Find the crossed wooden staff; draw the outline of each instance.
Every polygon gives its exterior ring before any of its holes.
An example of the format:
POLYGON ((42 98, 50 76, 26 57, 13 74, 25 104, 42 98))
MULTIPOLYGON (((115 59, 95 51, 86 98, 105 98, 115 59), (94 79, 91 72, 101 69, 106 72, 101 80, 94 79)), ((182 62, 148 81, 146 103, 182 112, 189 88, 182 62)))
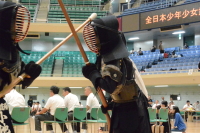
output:
MULTIPOLYGON (((82 28, 89 22, 96 18, 97 16, 97 14, 95 13, 91 14, 91 16, 82 24, 75 30, 73 25, 70 19, 66 9, 65 8, 63 3, 62 0, 58 0, 58 2, 67 21, 72 33, 69 35, 62 41, 50 51, 38 61, 37 60, 36 64, 40 64, 44 61, 54 52, 60 47, 73 36, 74 36, 76 42, 83 58, 86 65, 90 65, 89 61, 85 52, 83 48, 79 38, 78 37, 77 32, 82 28)), ((6 94, 21 81, 28 76, 26 73, 23 73, 17 78, 9 85, 3 89, 0 93, 0 98, 4 96, 6 94)), ((101 100, 102 104, 105 108, 108 106, 107 102, 100 87, 97 88, 97 92, 101 100)), ((108 129, 110 129, 110 117, 108 113, 108 111, 105 115, 107 120, 108 125, 108 129)))

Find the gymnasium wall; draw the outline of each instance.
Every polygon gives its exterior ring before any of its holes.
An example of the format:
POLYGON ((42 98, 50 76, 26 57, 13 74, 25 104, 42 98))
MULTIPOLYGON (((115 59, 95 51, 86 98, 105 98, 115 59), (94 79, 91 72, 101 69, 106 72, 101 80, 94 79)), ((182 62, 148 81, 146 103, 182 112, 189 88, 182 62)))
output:
POLYGON ((173 38, 159 39, 157 41, 158 46, 160 43, 161 40, 164 48, 174 47, 178 47, 182 48, 183 46, 183 36, 179 41, 178 34, 176 38, 173 38))
MULTIPOLYGON (((35 40, 25 40, 19 43, 20 47, 24 50, 39 51, 45 51, 47 52, 54 48, 56 45, 60 43, 60 41, 51 41, 35 40)), ((74 41, 70 41, 68 42, 67 42, 58 49, 58 51, 79 51, 78 47, 74 41)), ((85 43, 83 41, 82 44, 85 51, 89 51, 89 50, 85 43)))
POLYGON ((146 41, 134 42, 134 50, 137 51, 139 50, 140 47, 142 51, 146 51, 151 49, 153 45, 153 40, 150 40, 146 41))

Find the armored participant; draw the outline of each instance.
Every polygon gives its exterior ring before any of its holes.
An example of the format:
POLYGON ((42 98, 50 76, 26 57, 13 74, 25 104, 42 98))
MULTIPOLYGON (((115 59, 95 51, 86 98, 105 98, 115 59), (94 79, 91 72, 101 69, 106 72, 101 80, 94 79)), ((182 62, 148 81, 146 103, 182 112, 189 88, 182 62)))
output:
POLYGON ((113 16, 109 16, 101 19, 94 20, 84 27, 83 34, 84 40, 91 51, 96 53, 98 57, 97 58, 96 64, 91 64, 83 67, 82 69, 83 75, 91 81, 97 89, 98 86, 108 92, 112 98, 112 102, 110 102, 107 108, 102 107, 102 111, 105 113, 108 109, 112 109, 112 115, 111 122, 110 133, 151 133, 149 118, 147 108, 147 91, 141 78, 136 67, 132 61, 128 58, 129 54, 126 48, 126 42, 123 33, 118 31, 119 24, 117 19, 113 16))
MULTIPOLYGON (((30 85, 33 81, 34 79, 38 77, 41 72, 41 67, 33 62, 28 63, 30 64, 25 65, 21 60, 19 53, 19 51, 23 52, 20 48, 18 44, 18 42, 23 40, 26 36, 30 22, 30 14, 28 10, 24 7, 22 5, 16 4, 12 2, 0 1, 0 91, 1 95, 3 90, 16 78, 21 74, 24 72, 28 75, 28 78, 23 79, 23 81, 19 84, 22 84, 22 88, 24 89, 30 85)), ((14 133, 13 127, 11 121, 11 117, 8 110, 8 107, 3 97, 0 97, 0 133, 14 133)))

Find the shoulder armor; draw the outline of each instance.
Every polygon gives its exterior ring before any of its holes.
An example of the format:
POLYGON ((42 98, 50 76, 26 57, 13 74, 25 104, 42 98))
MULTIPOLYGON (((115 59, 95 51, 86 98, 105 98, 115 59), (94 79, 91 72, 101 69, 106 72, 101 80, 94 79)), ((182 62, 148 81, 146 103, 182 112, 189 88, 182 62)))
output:
POLYGON ((122 73, 118 67, 114 65, 106 65, 103 69, 101 73, 102 77, 105 78, 103 77, 108 76, 113 80, 117 82, 120 82, 122 77, 122 73))

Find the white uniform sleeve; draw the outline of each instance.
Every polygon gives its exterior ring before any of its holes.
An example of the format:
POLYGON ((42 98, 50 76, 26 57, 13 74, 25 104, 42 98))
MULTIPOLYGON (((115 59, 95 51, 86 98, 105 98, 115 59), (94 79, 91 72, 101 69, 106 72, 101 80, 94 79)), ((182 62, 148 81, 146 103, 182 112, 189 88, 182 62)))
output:
POLYGON ((43 106, 45 107, 43 108, 50 109, 52 101, 51 103, 51 96, 47 101, 45 106, 43 106))
POLYGON ((140 75, 140 73, 139 73, 137 68, 133 61, 130 59, 132 62, 134 68, 136 69, 135 74, 135 80, 137 84, 147 98, 148 98, 148 92, 146 88, 143 80, 140 75))
POLYGON ((86 105, 90 107, 91 107, 92 102, 92 98, 90 97, 88 97, 87 100, 86 105))

